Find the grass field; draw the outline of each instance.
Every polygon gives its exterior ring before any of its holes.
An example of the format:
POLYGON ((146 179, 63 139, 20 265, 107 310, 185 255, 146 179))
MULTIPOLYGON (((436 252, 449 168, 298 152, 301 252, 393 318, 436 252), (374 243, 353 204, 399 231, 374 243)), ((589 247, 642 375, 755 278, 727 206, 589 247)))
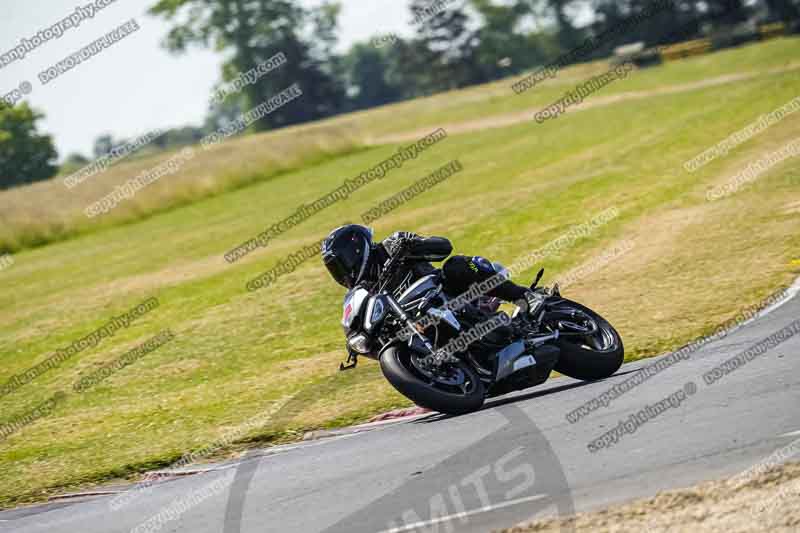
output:
MULTIPOLYGON (((0 424, 21 417, 61 390, 67 395, 51 412, 0 442, 0 507, 33 501, 77 486, 135 474, 174 461, 303 390, 305 401, 261 428, 249 432, 230 448, 291 440, 306 430, 360 421, 381 410, 409 404, 385 383, 376 364, 365 362, 355 371, 333 377, 344 351, 339 319, 342 293, 315 258, 257 293, 245 291, 245 283, 345 221, 358 221, 360 214, 447 162, 457 158, 465 169, 374 223, 379 237, 397 229, 450 237, 457 253, 480 254, 510 264, 607 208, 617 207, 619 217, 520 275, 525 282, 543 265, 548 284, 571 269, 591 263, 618 243, 630 243, 631 250, 569 286, 564 293, 601 312, 621 331, 629 359, 654 355, 701 335, 800 275, 800 183, 797 158, 782 162, 731 196, 712 203, 705 200, 706 191, 729 180, 752 161, 800 136, 800 113, 792 115, 691 175, 683 169, 683 162, 800 94, 800 39, 781 39, 631 73, 588 98, 583 107, 540 125, 531 120, 534 112, 589 76, 608 68, 600 63, 575 67, 520 97, 513 94, 510 80, 330 120, 316 127, 311 147, 306 127, 236 140, 192 161, 214 185, 183 197, 192 183, 190 169, 118 215, 95 226, 74 215, 108 191, 100 178, 75 198, 58 182, 2 193, 0 242, 17 251, 12 265, 0 271, 0 344, 0 385, 152 296, 161 304, 126 327, 0 399, 0 424), (232 265, 223 260, 223 253, 389 156, 401 141, 442 126, 451 134, 415 160, 323 211, 232 265), (72 384, 168 327, 176 338, 83 393, 73 392, 72 384), (308 385, 324 381, 328 386, 318 390, 308 385)), ((115 167, 107 179, 119 183, 150 163, 140 160, 115 167)))

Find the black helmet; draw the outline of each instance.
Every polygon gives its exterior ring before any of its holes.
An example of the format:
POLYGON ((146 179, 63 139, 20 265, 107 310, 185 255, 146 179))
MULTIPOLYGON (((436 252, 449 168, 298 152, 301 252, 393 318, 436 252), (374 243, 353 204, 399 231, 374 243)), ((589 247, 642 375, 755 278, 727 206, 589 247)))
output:
POLYGON ((362 278, 367 268, 372 247, 372 229, 359 225, 351 224, 334 229, 322 243, 321 251, 324 264, 336 282, 349 289, 354 287, 362 278))

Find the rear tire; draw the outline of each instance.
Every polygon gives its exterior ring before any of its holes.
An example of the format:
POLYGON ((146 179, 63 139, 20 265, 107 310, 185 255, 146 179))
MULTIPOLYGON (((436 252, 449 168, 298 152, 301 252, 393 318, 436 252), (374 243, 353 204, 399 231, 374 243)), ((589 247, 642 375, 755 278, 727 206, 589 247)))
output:
POLYGON ((588 381, 600 380, 611 376, 620 368, 624 360, 624 346, 620 336, 613 326, 601 316, 587 307, 567 299, 555 304, 555 309, 571 308, 583 312, 594 320, 599 328, 610 342, 609 346, 602 349, 597 349, 581 343, 578 338, 563 336, 556 341, 561 351, 559 360, 554 369, 558 372, 573 378, 588 381))
POLYGON ((381 370, 386 378, 396 390, 418 405, 446 414, 457 415, 475 411, 482 407, 485 397, 485 392, 483 384, 474 370, 465 363, 459 363, 458 368, 469 383, 469 390, 465 393, 448 392, 433 384, 413 366, 410 360, 409 350, 402 346, 392 346, 382 353, 380 359, 381 370))

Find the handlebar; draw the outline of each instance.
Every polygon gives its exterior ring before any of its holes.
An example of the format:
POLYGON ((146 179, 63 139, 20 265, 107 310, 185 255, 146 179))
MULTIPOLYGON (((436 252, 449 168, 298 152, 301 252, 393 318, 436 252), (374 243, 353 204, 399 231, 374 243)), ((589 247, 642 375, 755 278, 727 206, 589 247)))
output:
POLYGON ((385 282, 393 275, 396 264, 405 259, 404 254, 407 247, 407 243, 401 243, 401 247, 394 255, 390 256, 389 260, 384 263, 383 267, 378 280, 378 286, 382 289, 385 282))

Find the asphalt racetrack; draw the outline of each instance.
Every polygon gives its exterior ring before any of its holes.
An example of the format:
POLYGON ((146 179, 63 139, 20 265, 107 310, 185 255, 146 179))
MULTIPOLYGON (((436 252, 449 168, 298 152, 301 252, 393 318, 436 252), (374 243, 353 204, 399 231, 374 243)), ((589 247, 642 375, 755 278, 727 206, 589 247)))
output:
POLYGON ((571 423, 565 414, 632 376, 638 369, 656 363, 654 358, 625 365, 618 374, 602 382, 583 383, 570 379, 556 379, 530 390, 489 401, 482 411, 459 417, 433 415, 364 432, 252 452, 242 460, 208 466, 209 472, 162 481, 116 511, 109 506, 113 496, 86 497, 0 513, 0 531, 71 533, 145 532, 230 533, 280 532, 371 533, 389 531, 483 531, 512 526, 536 516, 565 515, 741 472, 800 436, 800 335, 774 335, 800 319, 800 298, 796 294, 789 301, 722 338, 708 344, 614 400, 571 423), (720 364, 771 337, 768 348, 710 384, 702 376, 720 364), (606 433, 605 445, 597 442, 606 433), (662 400, 663 409, 652 407, 662 400), (638 423, 630 423, 638 411, 638 423))

